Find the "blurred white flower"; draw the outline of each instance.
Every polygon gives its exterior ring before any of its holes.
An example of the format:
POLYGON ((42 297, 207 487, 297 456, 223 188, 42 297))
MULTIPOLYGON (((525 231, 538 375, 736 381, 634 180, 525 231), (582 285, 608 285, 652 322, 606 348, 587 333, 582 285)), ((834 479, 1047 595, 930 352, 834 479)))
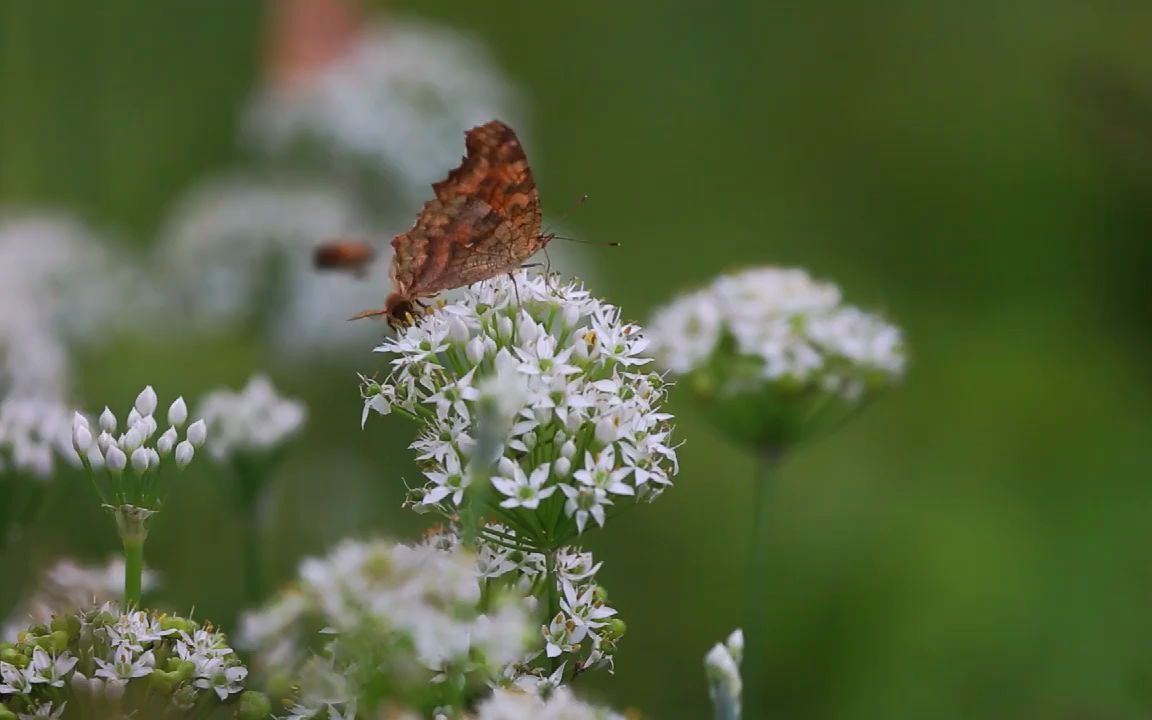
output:
POLYGON ((474 720, 624 720, 625 716, 609 709, 592 705, 580 700, 567 687, 559 687, 545 697, 534 692, 526 692, 518 688, 510 689, 496 689, 491 696, 479 705, 474 716, 474 720))
POLYGON ((815 281, 804 270, 764 267, 721 276, 704 288, 682 296, 655 312, 650 328, 654 352, 662 365, 704 404, 703 410, 734 439, 765 449, 780 449, 801 438, 836 427, 854 413, 868 398, 896 383, 904 375, 905 353, 901 330, 879 317, 843 303, 839 289, 833 284, 815 281))
POLYGON ((740 673, 740 665, 742 660, 744 641, 742 630, 737 629, 728 638, 724 644, 717 643, 705 656, 705 668, 709 686, 709 694, 714 706, 717 720, 739 720, 741 716, 742 694, 742 681, 740 673))
MULTIPOLYGON (((240 392, 221 389, 209 393, 199 402, 198 413, 211 430, 213 439, 209 452, 218 460, 227 460, 239 454, 269 452, 282 445, 299 431, 308 416, 304 403, 280 395, 267 377, 255 374, 240 392)), ((190 426, 188 433, 189 439, 195 446, 197 435, 190 426)))
POLYGON ((257 665, 270 671, 290 673, 305 662, 310 645, 323 638, 315 633, 322 629, 328 637, 337 637, 345 650, 360 648, 388 654, 378 659, 412 693, 435 676, 479 673, 482 678, 494 678, 508 665, 522 660, 528 649, 532 625, 527 608, 519 598, 497 592, 485 611, 480 610, 481 584, 474 556, 459 550, 444 550, 428 545, 409 546, 383 542, 345 541, 323 559, 308 559, 301 563, 298 584, 258 612, 245 615, 241 627, 241 646, 253 649, 257 665))
MULTIPOLYGON (((79 608, 100 604, 121 597, 124 587, 124 560, 120 557, 115 557, 102 565, 86 565, 67 558, 60 560, 45 572, 30 596, 13 611, 0 639, 10 641, 14 640, 19 629, 33 625, 50 623, 53 616, 69 613, 79 608)), ((142 589, 147 592, 158 584, 156 574, 146 570, 142 577, 142 589)))
POLYGON ((412 500, 419 507, 435 506, 451 517, 459 510, 476 464, 497 460, 493 485, 503 521, 514 526, 520 542, 540 550, 561 547, 592 522, 603 526, 609 509, 622 498, 649 502, 663 492, 678 468, 671 436, 671 416, 661 409, 666 388, 660 376, 642 369, 650 360, 643 354, 647 342, 637 327, 622 321, 618 309, 597 299, 577 284, 558 285, 556 279, 520 271, 511 278, 499 277, 464 290, 458 300, 428 312, 376 349, 396 355, 388 378, 364 383, 365 412, 387 413, 395 409, 420 422, 420 437, 412 444, 428 481, 412 500), (484 425, 478 410, 488 402, 503 419, 484 425), (486 443, 496 448, 492 457, 476 458, 475 453, 486 443), (541 535, 537 516, 548 519, 549 532, 541 535))
POLYGON ((748 392, 773 382, 788 386, 817 385, 853 400, 874 384, 892 383, 903 374, 905 359, 900 329, 841 301, 840 290, 833 284, 814 281, 803 269, 755 268, 717 278, 709 287, 683 296, 656 312, 650 327, 653 349, 661 363, 678 376, 706 367, 717 352, 726 352, 725 340, 732 342, 734 354, 756 361, 755 374, 733 376, 721 385, 720 392, 748 392))
POLYGON ((247 142, 261 151, 282 155, 302 145, 326 155, 334 166, 345 167, 350 163, 374 170, 413 199, 426 193, 427 184, 438 179, 457 159, 463 130, 494 118, 509 118, 519 106, 514 93, 479 42, 452 29, 390 16, 384 24, 364 30, 343 58, 332 63, 306 84, 271 88, 253 104, 244 133, 247 142))
MULTIPOLYGON (((247 318, 258 320, 280 348, 294 352, 334 351, 378 337, 379 330, 371 324, 343 322, 361 308, 379 303, 388 293, 387 252, 370 267, 366 277, 357 281, 344 275, 319 273, 311 266, 314 247, 339 236, 370 240, 381 236, 360 214, 353 201, 354 191, 334 181, 269 181, 239 176, 215 179, 187 193, 172 211, 155 258, 168 303, 201 329, 225 325, 247 318)), ((389 247, 381 237, 381 249, 389 247)))
POLYGON ((60 214, 0 216, 0 393, 61 396, 68 388, 68 343, 104 338, 112 324, 126 322, 136 315, 130 309, 140 304, 134 268, 124 261, 114 258, 105 240, 98 237, 74 219, 60 214))
POLYGON ((27 397, 9 397, 0 400, 0 483, 8 482, 4 476, 16 473, 46 480, 54 473, 56 461, 62 459, 75 466, 80 462, 73 444, 73 412, 63 403, 43 398, 27 397))

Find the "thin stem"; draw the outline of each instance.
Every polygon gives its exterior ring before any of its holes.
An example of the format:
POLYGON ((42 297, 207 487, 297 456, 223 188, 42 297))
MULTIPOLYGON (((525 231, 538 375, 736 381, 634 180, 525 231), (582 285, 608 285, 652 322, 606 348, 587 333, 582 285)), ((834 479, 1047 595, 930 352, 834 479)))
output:
MULTIPOLYGON (((560 603, 556 569, 556 557, 557 551, 553 549, 545 553, 546 569, 546 589, 548 614, 544 621, 547 626, 560 610, 560 603)), ((550 672, 556 672, 558 658, 549 658, 550 672)))
POLYGON ((125 610, 132 608, 139 608, 141 603, 144 539, 140 537, 133 537, 125 536, 123 540, 123 546, 125 562, 124 599, 125 610))
POLYGON ((775 448, 762 448, 757 457, 757 468, 754 491, 753 523, 750 547, 750 561, 747 589, 748 593, 745 614, 744 632, 746 641, 743 662, 743 680, 745 717, 759 719, 767 717, 764 688, 767 673, 766 650, 769 645, 767 634, 767 610, 769 603, 769 548, 770 542, 769 515, 770 505, 774 499, 771 484, 782 454, 775 448))

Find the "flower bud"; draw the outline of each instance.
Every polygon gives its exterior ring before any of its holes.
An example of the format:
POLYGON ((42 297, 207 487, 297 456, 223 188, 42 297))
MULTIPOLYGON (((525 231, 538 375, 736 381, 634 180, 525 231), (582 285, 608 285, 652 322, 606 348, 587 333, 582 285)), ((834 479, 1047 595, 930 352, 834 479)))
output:
POLYGON ((113 445, 108 450, 105 455, 106 468, 112 473, 119 474, 126 468, 128 459, 126 454, 120 447, 113 445))
POLYGON ((143 416, 133 407, 128 414, 126 422, 126 426, 130 429, 138 424, 143 416))
POLYGON ((79 425, 73 427, 72 439, 74 448, 81 457, 85 456, 92 443, 92 435, 87 425, 79 425))
POLYGON ((138 395, 133 406, 141 416, 153 415, 157 407, 157 395, 150 384, 138 395))
POLYGON ((576 455, 576 446, 572 440, 564 442, 560 450, 561 456, 567 459, 572 460, 570 459, 576 455))
POLYGON ((79 412, 77 410, 74 414, 72 421, 72 427, 74 430, 79 427, 89 428, 88 420, 79 412))
POLYGON ((144 438, 143 429, 137 425, 132 428, 120 438, 119 445, 122 450, 127 453, 131 453, 142 445, 144 438))
POLYGON ((262 693, 254 691, 244 691, 240 697, 235 717, 239 720, 262 720, 270 715, 272 711, 272 704, 268 697, 262 693))
POLYGON ((149 455, 149 467, 154 469, 158 467, 160 463, 161 459, 159 454, 156 450, 152 448, 148 448, 147 451, 149 455))
POLYGON ((513 334, 513 324, 511 319, 506 316, 502 315, 497 320, 496 328, 498 337, 505 339, 510 339, 513 334))
POLYGON ((144 431, 145 438, 151 438, 159 428, 154 416, 149 415, 142 418, 140 425, 144 431))
POLYGON ((0 706, 0 720, 17 720, 17 715, 10 710, 5 707, 0 706))
POLYGON ((194 454, 194 445, 188 440, 184 440, 177 445, 175 451, 175 459, 177 466, 181 469, 185 467, 192 461, 194 454))
POLYGON ((201 447, 205 443, 207 435, 207 428, 203 419, 200 419, 190 425, 187 431, 187 441, 194 447, 201 447))
POLYGON ((113 437, 108 431, 103 431, 97 438, 97 446, 102 453, 106 453, 109 447, 110 447, 115 443, 115 439, 113 437))
POLYGON ((156 449, 161 456, 166 456, 171 453, 177 442, 178 436, 175 427, 171 427, 160 436, 156 443, 156 449))
POLYGON ((567 478, 571 470, 571 461, 566 457, 559 457, 553 464, 553 472, 557 478, 562 479, 567 478))
POLYGON ((483 340, 480 336, 476 336, 467 342, 465 349, 465 353, 469 361, 474 364, 479 365, 483 359, 485 354, 485 344, 483 340))
POLYGON ((99 425, 104 432, 111 433, 115 432, 117 423, 116 417, 106 405, 99 418, 99 425))
POLYGON ((99 445, 94 443, 89 448, 87 454, 87 458, 90 465, 93 469, 102 469, 105 464, 104 451, 99 445))
POLYGON ((602 445, 606 446, 614 442, 618 437, 618 429, 616 423, 611 419, 606 418, 597 422, 595 429, 595 439, 602 445))
POLYGON ((150 456, 147 448, 141 447, 137 447, 132 453, 130 458, 133 469, 141 475, 149 469, 150 456))
POLYGON ((454 343, 465 343, 468 339, 470 334, 467 327, 461 319, 457 317, 452 317, 448 323, 448 338, 454 343))
POLYGON ((185 401, 181 395, 170 405, 167 415, 167 420, 170 425, 174 427, 182 427, 188 418, 188 409, 185 401))

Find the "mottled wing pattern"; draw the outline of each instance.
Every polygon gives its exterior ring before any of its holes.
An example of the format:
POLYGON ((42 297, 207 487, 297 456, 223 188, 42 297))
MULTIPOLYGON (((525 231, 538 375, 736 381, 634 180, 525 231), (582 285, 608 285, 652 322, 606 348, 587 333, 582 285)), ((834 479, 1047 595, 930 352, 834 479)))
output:
POLYGON ((512 128, 499 121, 494 120, 469 130, 466 134, 466 155, 459 166, 451 171, 446 179, 432 185, 438 199, 445 201, 462 196, 482 201, 510 222, 517 237, 521 242, 535 241, 541 230, 541 215, 538 191, 522 145, 512 128))
POLYGON ((392 279, 396 291, 413 298, 432 295, 443 290, 473 283, 510 271, 518 267, 522 259, 513 249, 513 229, 504 217, 482 201, 460 196, 447 200, 435 199, 426 203, 413 228, 393 239, 394 256, 392 279))

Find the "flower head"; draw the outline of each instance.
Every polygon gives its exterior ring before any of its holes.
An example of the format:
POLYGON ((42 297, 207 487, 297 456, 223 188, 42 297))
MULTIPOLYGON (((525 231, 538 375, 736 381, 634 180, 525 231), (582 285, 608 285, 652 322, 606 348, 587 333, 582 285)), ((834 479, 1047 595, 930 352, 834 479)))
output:
MULTIPOLYGON (((241 692, 247 672, 223 634, 183 617, 140 611, 124 614, 114 605, 109 602, 93 609, 57 614, 48 625, 34 625, 19 632, 12 643, 5 645, 4 660, 0 662, 0 707, 16 713, 21 717, 60 717, 66 705, 76 700, 81 707, 89 706, 94 697, 115 716, 153 716, 149 698, 158 694, 174 707, 186 711, 198 706, 205 715, 211 706, 241 692)), ((242 712, 236 715, 253 720, 261 716, 242 712)))
POLYGON ((877 316, 843 303, 839 289, 833 284, 815 281, 804 270, 764 267, 721 276, 705 288, 680 297, 656 312, 651 325, 653 349, 661 363, 708 406, 716 420, 739 439, 761 445, 780 445, 818 428, 820 421, 832 426, 869 398, 898 381, 904 372, 905 356, 900 330, 877 316))
POLYGON ((500 515, 530 547, 557 548, 585 529, 591 520, 602 526, 617 499, 651 501, 664 491, 678 467, 671 439, 671 416, 661 409, 666 388, 660 376, 644 370, 646 341, 636 326, 622 322, 618 309, 595 298, 577 284, 554 286, 555 280, 521 271, 510 278, 500 277, 464 290, 460 300, 429 312, 376 349, 394 354, 391 373, 385 380, 364 382, 365 413, 400 412, 419 421, 421 434, 413 444, 428 482, 415 502, 419 507, 435 506, 452 516, 466 501, 464 491, 478 471, 492 473, 490 505, 505 509, 500 515), (550 519, 543 525, 532 516, 550 519))
MULTIPOLYGON (((266 376, 256 375, 251 378, 243 390, 236 392, 224 389, 213 391, 203 398, 199 405, 199 413, 212 431, 213 442, 209 452, 218 460, 226 460, 240 454, 262 454, 274 450, 299 431, 307 416, 306 408, 301 402, 280 396, 266 376)), ((195 434, 190 426, 188 439, 197 445, 195 434)))

